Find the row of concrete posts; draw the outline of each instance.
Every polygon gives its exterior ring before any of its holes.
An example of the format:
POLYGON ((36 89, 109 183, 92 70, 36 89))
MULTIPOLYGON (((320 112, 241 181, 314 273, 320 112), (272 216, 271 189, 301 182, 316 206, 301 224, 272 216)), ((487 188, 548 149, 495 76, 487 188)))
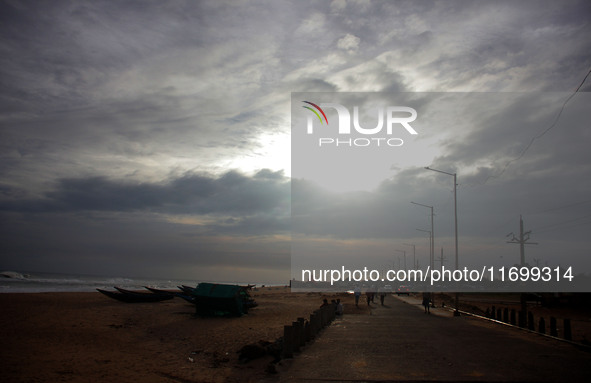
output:
MULTIPOLYGON (((546 334, 546 320, 541 316, 538 321, 537 326, 534 320, 534 316, 532 312, 527 312, 527 317, 524 311, 517 311, 514 309, 509 310, 508 308, 496 308, 493 305, 492 308, 486 310, 486 317, 524 328, 527 328, 532 331, 536 331, 542 334, 546 334)), ((571 319, 563 319, 563 329, 562 333, 563 338, 570 341, 572 340, 571 319)), ((549 333, 551 336, 558 337, 557 319, 553 317, 550 317, 550 324, 549 333)))
POLYGON ((299 351, 306 343, 314 339, 320 331, 334 320, 336 315, 336 304, 328 304, 330 305, 324 306, 310 314, 309 321, 304 318, 299 318, 290 325, 284 325, 283 358, 292 358, 294 353, 299 351))

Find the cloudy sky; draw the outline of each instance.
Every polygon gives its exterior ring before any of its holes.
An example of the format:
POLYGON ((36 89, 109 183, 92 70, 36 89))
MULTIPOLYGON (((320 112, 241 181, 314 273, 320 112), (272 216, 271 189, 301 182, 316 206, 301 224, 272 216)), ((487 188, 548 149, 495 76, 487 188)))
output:
POLYGON ((591 4, 587 1, 165 1, 1 1, 0 5, 0 114, 0 269, 283 284, 290 277, 291 187, 310 194, 308 210, 317 217, 301 235, 351 251, 374 246, 391 255, 393 262, 414 243, 421 265, 427 263, 428 239, 416 228, 429 229, 428 210, 409 204, 413 201, 435 206, 436 244, 451 259, 453 251, 453 187, 450 177, 423 170, 424 165, 458 174, 458 206, 461 264, 469 265, 473 259, 485 259, 493 265, 518 263, 519 246, 506 244, 506 233, 518 231, 520 213, 537 246, 527 247, 527 261, 575 266, 589 274, 588 252, 591 217, 591 168, 587 144, 591 138, 585 114, 591 78, 571 97, 591 68, 591 4), (420 131, 421 155, 412 161, 392 160, 380 179, 346 190, 291 178, 291 92, 489 92, 495 104, 454 131, 452 122, 420 131), (501 97, 512 92, 529 92, 529 97, 501 97), (375 212, 360 221, 359 210, 375 212), (555 119, 569 96, 560 119, 555 119))

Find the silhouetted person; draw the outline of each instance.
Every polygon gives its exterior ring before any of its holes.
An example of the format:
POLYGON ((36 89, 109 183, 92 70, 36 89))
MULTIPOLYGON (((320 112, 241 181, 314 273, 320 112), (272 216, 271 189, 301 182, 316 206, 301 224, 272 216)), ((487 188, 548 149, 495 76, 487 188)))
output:
POLYGON ((424 292, 423 294, 422 303, 424 307, 425 311, 425 313, 429 313, 430 315, 430 308, 431 294, 428 292, 424 292))
POLYGON ((344 310, 343 306, 340 301, 340 299, 337 299, 336 304, 336 315, 341 316, 343 315, 344 310))
POLYGON ((358 308, 359 299, 361 295, 361 291, 359 287, 355 287, 354 294, 355 302, 355 304, 358 308))
POLYGON ((367 304, 369 307, 371 301, 372 302, 373 302, 373 298, 374 294, 373 292, 367 291, 366 294, 367 304))
POLYGON ((323 302, 320 307, 321 307, 321 308, 329 305, 328 301, 327 299, 323 299, 323 302))

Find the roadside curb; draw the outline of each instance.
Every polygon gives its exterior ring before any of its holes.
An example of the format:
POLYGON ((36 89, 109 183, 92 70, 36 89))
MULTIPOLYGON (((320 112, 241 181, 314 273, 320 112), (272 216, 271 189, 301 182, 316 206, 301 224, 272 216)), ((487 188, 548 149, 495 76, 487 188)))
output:
MULTIPOLYGON (((591 352, 591 346, 569 340, 546 334, 545 334, 522 327, 494 319, 488 318, 487 317, 472 313, 461 310, 456 310, 463 315, 471 316, 472 317, 483 320, 503 325, 511 328, 515 328, 523 331, 541 336, 559 341, 570 344, 582 350, 587 352, 591 352)), ((451 308, 446 309, 451 312, 455 311, 455 309, 451 308)))

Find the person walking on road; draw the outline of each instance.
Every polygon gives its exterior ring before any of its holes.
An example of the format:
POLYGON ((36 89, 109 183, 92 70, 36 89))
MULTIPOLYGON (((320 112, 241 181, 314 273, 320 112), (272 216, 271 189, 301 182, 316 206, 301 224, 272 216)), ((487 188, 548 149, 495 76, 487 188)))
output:
POLYGON ((378 290, 378 292, 380 300, 381 306, 384 306, 384 302, 386 293, 385 292, 383 287, 379 287, 378 290))
POLYGON ((341 304, 340 299, 337 299, 336 302, 336 315, 338 316, 342 316, 344 312, 344 309, 342 303, 341 304))
POLYGON ((354 292, 355 303, 356 307, 358 307, 359 299, 361 295, 361 291, 359 287, 357 286, 356 285, 354 292))
POLYGON ((370 302, 373 302, 374 293, 370 291, 367 291, 366 293, 367 305, 370 306, 370 302))
POLYGON ((430 315, 430 306, 431 296, 429 292, 424 292, 422 298, 422 303, 424 307, 425 311, 425 313, 429 313, 430 315))

